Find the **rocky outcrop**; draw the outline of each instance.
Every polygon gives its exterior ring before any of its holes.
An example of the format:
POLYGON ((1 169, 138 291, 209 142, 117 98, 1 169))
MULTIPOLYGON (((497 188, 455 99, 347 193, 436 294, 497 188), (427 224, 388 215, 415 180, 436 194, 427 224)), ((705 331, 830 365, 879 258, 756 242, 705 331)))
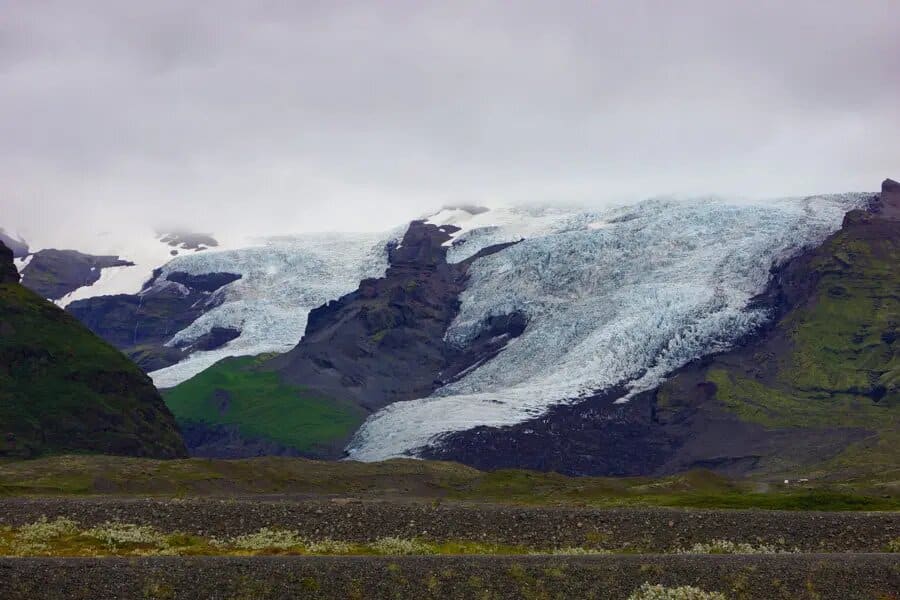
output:
POLYGON ((0 432, 4 436, 0 444, 0 456, 28 457, 41 454, 87 452, 163 458, 186 456, 186 450, 173 418, 150 380, 121 353, 95 336, 70 315, 17 282, 11 251, 0 243, 0 356, 0 432))
POLYGON ((9 248, 0 241, 0 284, 11 283, 19 283, 20 277, 18 272, 13 262, 14 255, 11 249, 9 248))
POLYGON ((239 330, 228 328, 217 328, 191 344, 175 348, 165 345, 176 333, 189 325, 206 312, 218 305, 219 299, 214 293, 228 284, 241 278, 240 274, 214 273, 199 275, 175 272, 165 276, 158 272, 139 294, 125 294, 94 297, 70 303, 66 309, 99 336, 128 355, 143 369, 148 372, 175 364, 194 351, 217 348, 240 335, 239 330))
POLYGON ((180 424, 183 436, 192 456, 207 458, 219 458, 228 459, 267 456, 302 456, 299 450, 262 437, 257 438, 243 435, 238 426, 218 424, 213 425, 192 421, 180 424))
POLYGON ((0 229, 0 242, 8 248, 12 252, 13 258, 23 258, 29 255, 29 246, 24 240, 15 238, 5 232, 1 227, 0 229))
POLYGON ((362 280, 359 290, 311 311, 304 337, 293 351, 271 361, 266 368, 277 370, 287 382, 304 386, 330 397, 351 400, 369 411, 375 411, 393 402, 426 396, 455 375, 497 351, 508 340, 522 333, 526 324, 521 314, 485 325, 493 334, 464 350, 449 347, 443 335, 459 311, 459 295, 465 287, 469 265, 478 258, 500 250, 510 244, 494 246, 459 264, 448 264, 446 243, 457 228, 413 221, 400 244, 389 249, 389 267, 383 278, 362 280))
POLYGON ((134 266, 132 262, 121 259, 117 256, 98 256, 86 254, 72 250, 45 249, 34 253, 22 273, 22 284, 43 297, 52 300, 57 300, 81 287, 93 285, 100 279, 102 269, 111 267, 134 266))
POLYGON ((421 453, 423 457, 463 462, 481 468, 520 467, 592 475, 642 475, 671 473, 701 467, 730 474, 798 472, 851 475, 861 468, 896 465, 900 457, 900 371, 897 366, 900 349, 896 346, 900 300, 900 186, 889 179, 869 209, 848 212, 841 229, 822 244, 774 269, 767 289, 753 303, 771 310, 770 324, 741 341, 733 350, 699 360, 676 371, 662 386, 616 405, 623 391, 611 389, 570 405, 555 407, 540 417, 503 428, 480 427, 447 435, 421 453))
POLYGON ((185 250, 201 251, 209 248, 218 246, 218 242, 211 234, 205 233, 199 233, 181 230, 174 231, 160 234, 160 241, 170 246, 174 249, 172 254, 178 254, 178 249, 185 250))

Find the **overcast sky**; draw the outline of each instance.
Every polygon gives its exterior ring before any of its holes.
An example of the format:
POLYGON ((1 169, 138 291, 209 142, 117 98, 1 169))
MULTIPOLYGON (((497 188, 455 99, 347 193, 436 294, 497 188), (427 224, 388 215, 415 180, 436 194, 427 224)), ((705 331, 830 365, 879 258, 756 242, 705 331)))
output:
POLYGON ((25 231, 107 227, 122 218, 181 223, 205 230, 239 228, 260 232, 384 229, 445 203, 605 202, 670 193, 772 196, 875 189, 884 176, 900 177, 900 2, 896 0, 525 1, 355 2, 0 0, 0 226, 25 231))

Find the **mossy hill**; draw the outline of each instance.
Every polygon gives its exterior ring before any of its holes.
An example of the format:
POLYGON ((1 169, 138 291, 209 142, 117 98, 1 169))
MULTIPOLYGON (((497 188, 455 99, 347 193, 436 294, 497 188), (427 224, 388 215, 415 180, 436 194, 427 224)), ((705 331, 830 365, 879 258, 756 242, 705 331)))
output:
POLYGON ((173 418, 149 378, 116 349, 96 337, 73 317, 20 284, 9 249, 0 243, 0 436, 0 456, 32 456, 41 454, 82 452, 164 458, 185 456, 186 450, 173 418))
MULTIPOLYGON (((884 477, 900 478, 900 330, 900 194, 890 192, 890 180, 871 211, 853 211, 847 214, 842 228, 820 246, 787 266, 775 275, 780 302, 790 307, 760 339, 741 349, 718 356, 693 372, 672 379, 661 388, 657 396, 664 410, 674 410, 694 401, 700 388, 718 404, 743 421, 763 426, 768 430, 857 430, 857 439, 832 456, 824 455, 806 470, 811 476, 832 477, 878 472, 884 477)), ((763 456, 761 462, 771 468, 790 463, 792 455, 763 456)))
POLYGON ((340 454, 345 443, 364 419, 366 413, 353 403, 334 399, 300 386, 285 383, 278 373, 265 369, 267 355, 257 357, 241 357, 222 360, 194 377, 163 393, 166 402, 184 431, 186 440, 194 455, 228 458, 252 455, 301 455, 313 457, 333 457, 340 454))

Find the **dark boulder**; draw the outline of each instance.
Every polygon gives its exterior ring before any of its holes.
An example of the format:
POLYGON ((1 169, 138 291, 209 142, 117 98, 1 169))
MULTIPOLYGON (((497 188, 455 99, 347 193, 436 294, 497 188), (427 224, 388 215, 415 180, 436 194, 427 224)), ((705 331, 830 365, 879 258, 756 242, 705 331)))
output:
POLYGON ((0 284, 5 283, 19 283, 20 277, 13 261, 13 251, 0 240, 0 284))

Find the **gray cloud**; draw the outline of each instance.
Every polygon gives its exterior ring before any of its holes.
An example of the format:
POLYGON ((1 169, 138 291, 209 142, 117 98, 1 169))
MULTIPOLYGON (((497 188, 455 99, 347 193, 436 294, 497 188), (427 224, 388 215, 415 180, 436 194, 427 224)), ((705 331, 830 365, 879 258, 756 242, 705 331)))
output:
POLYGON ((441 203, 604 202, 669 193, 715 193, 763 196, 874 189, 881 177, 900 174, 896 142, 900 137, 900 5, 895 0, 756 2, 731 1, 491 2, 148 2, 7 0, 0 16, 0 217, 7 228, 31 230, 114 225, 118 219, 176 220, 208 230, 243 228, 259 232, 386 228, 441 203))

